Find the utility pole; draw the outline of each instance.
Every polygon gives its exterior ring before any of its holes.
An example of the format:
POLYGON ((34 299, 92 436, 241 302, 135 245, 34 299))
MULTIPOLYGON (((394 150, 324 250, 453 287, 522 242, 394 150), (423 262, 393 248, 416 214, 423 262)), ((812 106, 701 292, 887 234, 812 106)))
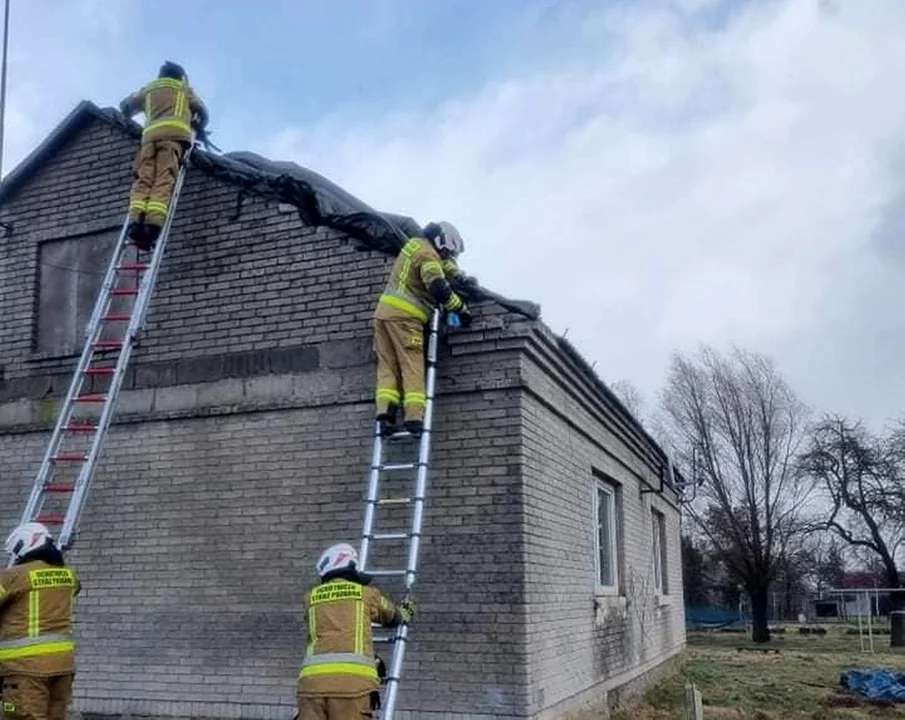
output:
POLYGON ((8 41, 9 33, 10 0, 4 0, 3 44, 2 57, 2 65, 0 65, 0 178, 2 178, 5 118, 6 98, 7 74, 8 41))

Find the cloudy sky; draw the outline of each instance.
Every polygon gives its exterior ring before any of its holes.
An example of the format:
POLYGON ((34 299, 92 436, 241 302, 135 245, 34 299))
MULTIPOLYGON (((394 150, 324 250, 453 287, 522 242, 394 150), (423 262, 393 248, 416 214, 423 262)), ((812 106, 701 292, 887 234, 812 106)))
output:
POLYGON ((312 167, 379 209, 456 222, 466 239, 465 268, 499 293, 539 300, 547 324, 572 340, 608 381, 628 379, 652 399, 660 385, 672 350, 693 351, 701 341, 723 349, 732 343, 772 355, 803 398, 816 408, 863 416, 875 427, 905 412, 903 280, 905 275, 905 1, 888 0, 352 0, 348 2, 203 0, 12 0, 5 172, 22 157, 82 98, 109 106, 153 75, 164 58, 182 62, 211 109, 214 138, 224 150, 247 149, 312 167))

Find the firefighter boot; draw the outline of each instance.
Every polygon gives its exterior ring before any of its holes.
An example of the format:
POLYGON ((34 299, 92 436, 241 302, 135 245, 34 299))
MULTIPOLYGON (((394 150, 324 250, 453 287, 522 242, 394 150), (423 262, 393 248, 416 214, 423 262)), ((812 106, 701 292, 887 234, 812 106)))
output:
POLYGON ((379 432, 382 437, 387 437, 397 432, 396 422, 397 423, 398 406, 394 404, 390 404, 387 409, 386 413, 379 414, 376 419, 379 424, 379 432))
POLYGON ((160 234, 162 229, 160 226, 151 224, 145 224, 146 231, 143 245, 136 244, 139 248, 147 252, 153 251, 156 242, 160 234))
POLYGON ((420 438, 423 432, 423 422, 420 420, 412 420, 408 421, 405 421, 403 426, 405 431, 406 431, 414 438, 420 438))

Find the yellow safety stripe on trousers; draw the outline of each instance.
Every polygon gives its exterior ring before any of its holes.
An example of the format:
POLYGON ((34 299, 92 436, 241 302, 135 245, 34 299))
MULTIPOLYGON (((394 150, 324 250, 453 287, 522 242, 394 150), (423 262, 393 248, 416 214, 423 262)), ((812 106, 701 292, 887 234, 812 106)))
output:
POLYGON ((405 394, 403 403, 406 408, 413 406, 424 406, 426 403, 426 394, 422 392, 409 392, 405 394))
POLYGON ((391 293, 386 292, 381 295, 379 302, 388 305, 405 313, 419 320, 423 323, 427 322, 429 318, 428 313, 417 305, 408 300, 391 293))
POLYGON ((386 400, 389 402, 398 404, 401 398, 401 394, 398 390, 385 388, 377 388, 376 395, 376 400, 386 400))
POLYGON ((38 642, 28 645, 23 645, 18 647, 0 648, 0 661, 8 661, 59 653, 75 651, 75 642, 69 639, 64 641, 50 642, 38 642))
POLYGON ((145 211, 147 208, 148 200, 135 200, 130 202, 129 207, 134 210, 145 211))
POLYGON ((143 136, 148 134, 163 127, 170 127, 184 131, 187 135, 191 136, 191 127, 189 123, 173 116, 166 116, 163 118, 152 121, 146 126, 143 132, 143 136))
POLYGON ((40 592, 37 590, 31 590, 28 595, 29 603, 28 626, 28 638, 35 638, 39 636, 40 632, 40 592))
POLYGON ((161 202, 157 201, 147 201, 146 205, 146 209, 148 213, 157 213, 162 215, 166 215, 168 211, 168 203, 161 202))

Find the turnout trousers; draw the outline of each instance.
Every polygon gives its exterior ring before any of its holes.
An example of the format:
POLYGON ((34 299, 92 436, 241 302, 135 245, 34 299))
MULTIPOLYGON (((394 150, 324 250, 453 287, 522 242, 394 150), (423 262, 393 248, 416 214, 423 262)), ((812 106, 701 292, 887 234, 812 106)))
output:
POLYGON ((359 697, 351 698, 298 696, 298 720, 360 720, 372 718, 371 705, 369 695, 359 697))
POLYGON ((401 318, 385 319, 375 318, 374 345, 377 361, 376 411, 378 418, 388 415, 392 418, 396 407, 404 407, 404 421, 423 421, 426 400, 425 383, 424 326, 420 320, 413 318, 401 318))
POLYGON ((70 699, 73 679, 72 673, 47 677, 18 675, 4 677, 2 688, 2 717, 7 720, 65 720, 70 699))
POLYGON ((135 158, 133 165, 133 184, 131 189, 129 209, 129 219, 134 222, 144 222, 149 225, 162 227, 165 221, 181 160, 185 152, 186 144, 175 140, 154 140, 143 142, 135 158))

